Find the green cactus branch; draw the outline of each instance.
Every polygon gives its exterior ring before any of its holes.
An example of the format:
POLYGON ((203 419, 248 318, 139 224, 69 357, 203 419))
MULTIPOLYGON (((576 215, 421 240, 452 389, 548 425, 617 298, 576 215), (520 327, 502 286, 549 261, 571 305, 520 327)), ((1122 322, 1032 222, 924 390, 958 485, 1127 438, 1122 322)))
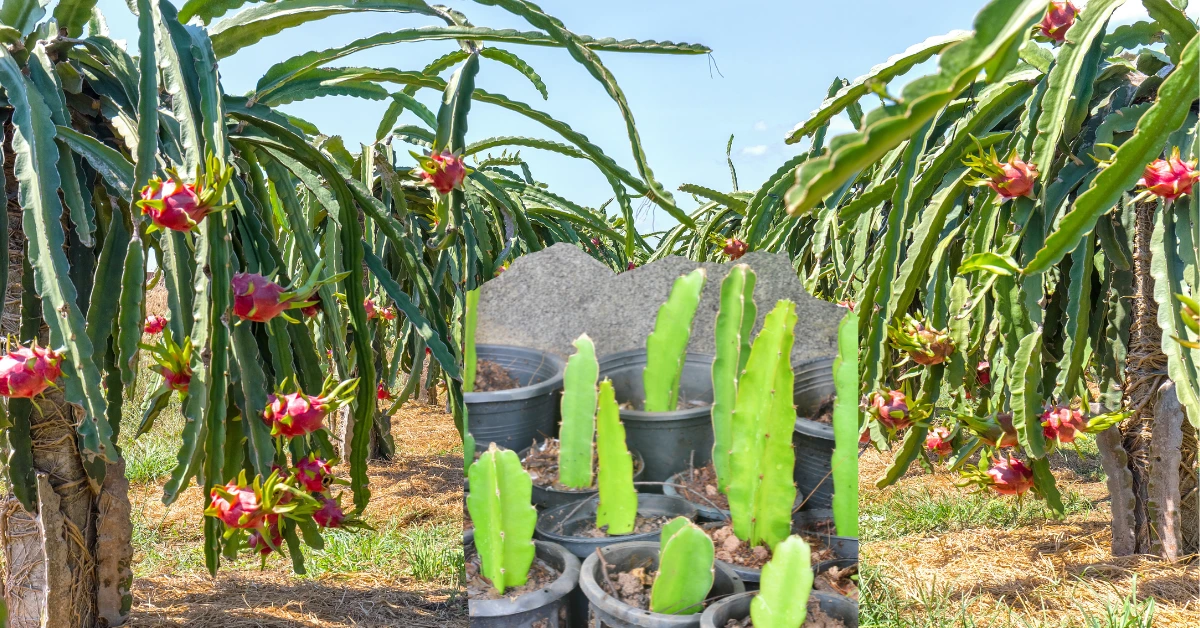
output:
POLYGON ((647 359, 643 374, 645 397, 643 409, 648 412, 671 412, 677 409, 682 372, 693 320, 706 279, 705 269, 700 268, 675 280, 667 300, 658 310, 654 330, 647 338, 646 345, 647 359))

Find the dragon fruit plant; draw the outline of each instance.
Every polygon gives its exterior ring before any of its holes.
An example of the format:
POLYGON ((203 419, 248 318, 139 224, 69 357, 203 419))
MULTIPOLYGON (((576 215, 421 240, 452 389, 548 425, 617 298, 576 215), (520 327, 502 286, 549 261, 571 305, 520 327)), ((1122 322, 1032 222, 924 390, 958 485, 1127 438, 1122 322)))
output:
POLYGON ((150 353, 157 365, 157 370, 164 380, 160 386, 168 391, 179 391, 181 398, 187 395, 193 372, 191 366, 192 362, 193 346, 190 338, 185 338, 181 344, 175 343, 170 328, 164 327, 159 343, 153 345, 142 343, 140 347, 150 353))
POLYGON ((312 516, 320 507, 320 503, 300 487, 295 486, 292 479, 283 477, 278 470, 274 471, 265 479, 260 476, 249 482, 243 469, 236 478, 223 485, 214 486, 210 491, 210 504, 203 513, 220 521, 225 530, 222 537, 228 547, 236 548, 245 543, 247 534, 251 535, 250 547, 262 556, 265 564, 266 555, 281 548, 274 539, 281 537, 279 519, 284 518, 307 524, 312 521, 312 516))
POLYGON ((643 371, 644 392, 645 396, 643 410, 647 412, 671 412, 677 410, 682 372, 693 321, 706 280, 706 273, 702 267, 675 280, 667 300, 658 310, 654 329, 646 340, 646 364, 643 371))
POLYGON ((536 509, 531 505, 532 481, 515 452, 500 449, 493 443, 468 469, 469 490, 467 507, 475 528, 475 547, 481 563, 480 573, 491 582, 497 592, 502 595, 508 588, 519 587, 525 584, 536 553, 532 540, 537 517, 536 509))
POLYGON ((290 387, 286 380, 279 391, 269 396, 262 417, 263 421, 270 427, 270 434, 274 437, 292 438, 307 435, 325 428, 325 419, 330 413, 354 400, 359 379, 355 378, 336 383, 331 375, 326 380, 319 395, 311 396, 304 393, 298 384, 292 387, 294 391, 290 393, 283 392, 290 387))
POLYGON ((227 208, 221 202, 225 187, 233 176, 234 169, 223 165, 214 155, 208 155, 203 172, 198 165, 194 183, 185 183, 173 167, 166 169, 170 177, 165 181, 153 176, 140 193, 140 199, 135 203, 150 220, 150 230, 163 229, 178 231, 194 231, 205 217, 212 213, 227 208))
POLYGON ((955 351, 955 343, 947 331, 930 327, 927 321, 920 315, 914 316, 906 313, 902 323, 888 329, 893 345, 899 350, 905 353, 908 359, 919 365, 932 366, 943 364, 955 351))
POLYGON ((677 517, 663 526, 661 533, 659 560, 657 574, 652 584, 650 599, 650 611, 654 613, 677 615, 692 615, 703 611, 703 604, 714 583, 714 569, 715 549, 712 541, 703 530, 684 517, 677 517))
POLYGON ((593 443, 596 432, 597 390, 599 367, 593 341, 584 333, 574 341, 575 353, 568 358, 563 377, 563 390, 561 402, 561 424, 559 438, 558 469, 559 482, 571 489, 585 489, 593 486, 593 464, 594 456, 593 443))
POLYGON ((638 502, 636 489, 633 480, 634 469, 632 456, 627 447, 625 429, 620 419, 619 410, 611 380, 604 379, 599 386, 596 426, 596 450, 598 461, 598 499, 596 525, 610 535, 632 534, 635 525, 638 502))
POLYGON ((750 615, 754 628, 799 628, 804 625, 807 614, 807 606, 814 580, 813 566, 811 560, 811 548, 801 536, 792 535, 777 545, 770 560, 762 567, 759 592, 750 603, 750 615))
POLYGON ((720 301, 715 327, 715 356, 712 368, 713 395, 712 416, 714 443, 712 458, 719 491, 726 492, 730 477, 730 456, 732 449, 732 416, 737 396, 738 384, 751 353, 752 330, 758 315, 753 295, 757 275, 747 264, 740 264, 732 267, 721 284, 720 301))
POLYGON ((299 322, 287 314, 288 309, 298 308, 302 310, 318 305, 319 301, 307 301, 302 299, 311 298, 319 287, 341 281, 349 273, 342 273, 323 279, 319 279, 323 265, 323 260, 317 262, 307 281, 291 288, 285 288, 260 274, 247 272, 234 274, 231 283, 233 290, 233 314, 241 319, 256 322, 267 322, 279 315, 289 322, 299 322))
POLYGON ((63 355, 51 349, 38 346, 36 341, 28 347, 21 346, 0 357, 0 396, 11 398, 33 398, 43 393, 46 389, 54 386, 57 379, 63 375, 61 367, 63 355))

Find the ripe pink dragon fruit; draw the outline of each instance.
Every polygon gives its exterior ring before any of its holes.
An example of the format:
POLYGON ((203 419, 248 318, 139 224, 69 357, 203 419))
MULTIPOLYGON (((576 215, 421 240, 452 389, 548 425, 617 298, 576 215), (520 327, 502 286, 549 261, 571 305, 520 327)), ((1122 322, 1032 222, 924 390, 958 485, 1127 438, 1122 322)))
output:
POLYGON ((1062 2, 1058 1, 1052 1, 1043 20, 1037 27, 1043 35, 1055 42, 1064 42, 1068 31, 1075 22, 1080 10, 1069 1, 1062 2))
POLYGON ((1168 201, 1173 201, 1182 195, 1191 193, 1196 183, 1200 178, 1200 171, 1196 171, 1196 162, 1186 162, 1181 159, 1179 149, 1175 148, 1170 159, 1158 159, 1147 166, 1138 184, 1154 195, 1168 201))
POLYGON ((253 486, 240 484, 238 480, 233 480, 223 487, 216 486, 210 491, 211 503, 204 513, 208 516, 213 516, 219 519, 228 527, 238 529, 250 529, 258 527, 266 514, 262 508, 262 497, 253 486))
POLYGON ((980 361, 977 365, 976 375, 979 385, 984 386, 990 385, 990 362, 986 361, 980 361))
POLYGON ((731 261, 741 258, 747 251, 747 247, 746 243, 735 238, 727 239, 723 248, 723 252, 731 261))
POLYGON ((951 442, 951 431, 946 426, 936 426, 930 430, 926 437, 925 445, 927 450, 931 453, 941 458, 949 456, 953 451, 953 446, 951 442))
POLYGON ((638 267, 636 263, 630 260, 627 264, 627 271, 632 270, 638 267))
POLYGON ((905 393, 898 390, 893 390, 885 393, 879 392, 872 393, 868 399, 868 412, 882 425, 889 430, 897 430, 906 428, 911 425, 910 411, 905 393))
POLYGON ((281 548, 284 541, 279 525, 273 524, 268 525, 271 537, 269 544, 260 530, 253 531, 249 536, 247 542, 248 547, 262 556, 267 556, 273 552, 275 548, 281 548))
POLYGON ((234 314, 242 319, 257 322, 267 322, 288 309, 290 302, 280 297, 285 291, 281 286, 258 274, 252 273, 235 273, 231 282, 234 293, 234 314))
POLYGON ((40 347, 35 344, 30 347, 19 347, 0 358, 0 396, 12 398, 31 398, 37 396, 54 383, 61 374, 62 355, 50 349, 40 347))
POLYGON ((1087 426, 1087 421, 1079 410, 1075 410, 1067 406, 1050 406, 1041 417, 1044 435, 1046 439, 1053 440, 1066 444, 1073 443, 1078 433, 1083 432, 1087 426))
POLYGON ((1012 413, 998 413, 995 420, 989 420, 987 425, 988 429, 986 434, 981 434, 981 440, 986 444, 993 447, 1008 448, 1015 447, 1018 443, 1018 439, 1016 431, 1012 421, 1012 413))
POLYGON ((332 404, 326 399, 319 397, 310 397, 299 391, 291 394, 272 394, 268 399, 268 404, 263 414, 263 419, 271 428, 271 435, 290 438, 309 434, 322 428, 324 419, 332 409, 332 404))
POLYGON ((163 376, 165 385, 170 389, 183 393, 187 393, 193 373, 189 365, 183 364, 181 369, 178 372, 162 364, 158 368, 159 373, 163 376))
POLYGON ((382 401, 389 401, 395 398, 393 394, 388 390, 384 382, 380 381, 377 386, 377 400, 382 401))
POLYGON ((327 480, 331 481, 333 476, 332 465, 327 461, 312 454, 307 458, 302 459, 296 465, 296 478, 304 489, 312 493, 320 493, 325 490, 327 480))
POLYGON ((202 202, 194 184, 182 184, 170 177, 164 182, 154 178, 141 192, 141 206, 143 214, 149 217, 154 225, 160 228, 181 231, 190 231, 215 208, 202 202))
POLYGON ((144 325, 144 333, 152 335, 162 333, 168 323, 166 318, 155 315, 151 315, 146 318, 144 325))
POLYGON ((992 466, 986 473, 992 480, 991 487, 993 491, 1003 495, 1020 495, 1028 491, 1033 485, 1033 471, 1021 461, 1010 456, 1007 460, 1000 458, 993 459, 992 466))
POLYGON ((1009 162, 998 164, 1002 171, 1002 176, 992 176, 989 186, 1005 200, 1032 195, 1034 184, 1038 174, 1036 166, 1025 162, 1014 156, 1009 162))
POLYGON ((435 154, 420 159, 421 169, 421 176, 424 182, 430 185, 440 194, 445 195, 461 185, 469 171, 461 158, 447 151, 439 154, 435 154))
POLYGON ((366 313, 366 319, 372 319, 377 318, 379 314, 374 299, 369 297, 365 298, 364 297, 363 306, 366 313))
POLYGON ((397 314, 394 308, 390 307, 386 307, 380 311, 380 319, 387 321, 392 321, 397 318, 397 314))
POLYGON ((322 504, 321 508, 313 513, 313 520, 322 528, 337 528, 341 526, 346 516, 336 499, 328 497, 321 499, 322 504))
POLYGON ((897 348, 907 353, 911 360, 919 365, 930 366, 940 364, 946 361, 955 351, 955 345, 947 331, 932 328, 921 318, 906 314, 904 324, 889 329, 889 334, 897 348))
POLYGON ((312 293, 301 301, 311 303, 311 305, 304 306, 299 309, 302 315, 307 318, 311 318, 314 317, 321 312, 321 303, 319 297, 316 293, 312 293))

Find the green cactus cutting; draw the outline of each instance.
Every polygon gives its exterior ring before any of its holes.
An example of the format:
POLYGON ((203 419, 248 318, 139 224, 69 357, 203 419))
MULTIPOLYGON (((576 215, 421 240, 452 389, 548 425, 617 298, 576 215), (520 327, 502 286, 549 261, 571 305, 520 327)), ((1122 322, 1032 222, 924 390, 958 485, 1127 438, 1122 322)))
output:
POLYGON ((814 579, 810 547, 801 537, 792 535, 775 547, 771 560, 762 568, 759 593, 751 602, 750 615, 755 628, 800 628, 805 622, 808 602, 814 579))
POLYGON ((738 381, 749 357, 752 332, 757 312, 752 296, 757 276, 748 265, 740 264, 732 267, 721 285, 720 304, 715 331, 715 358, 712 369, 713 397, 712 415, 714 438, 714 445, 712 459, 718 482, 718 489, 723 492, 727 490, 729 481, 729 457, 732 446, 731 418, 736 398, 738 381))
POLYGON ((764 544, 772 548, 790 534, 791 508, 797 491, 792 479, 795 457, 791 440, 795 417, 792 395, 794 380, 790 359, 796 321, 795 304, 782 299, 767 316, 762 330, 753 343, 745 371, 739 381, 736 401, 732 417, 732 452, 730 456, 730 481, 727 492, 735 536, 753 546, 764 544))
POLYGON ((667 300, 658 310, 654 331, 646 338, 647 359, 643 374, 645 400, 643 409, 648 412, 669 412, 677 409, 681 376, 692 324, 706 279, 706 273, 702 267, 676 279, 667 300))
POLYGON ((481 561, 481 572, 501 595, 507 588, 525 585, 535 554, 535 547, 532 540, 537 514, 531 503, 532 483, 530 476, 525 472, 516 453, 509 450, 501 450, 493 443, 469 469, 470 492, 467 501, 468 510, 475 525, 475 546, 481 561))
POLYGON ((650 610, 655 613, 677 615, 688 615, 700 612, 714 582, 714 548, 711 540, 704 531, 684 517, 678 517, 664 526, 661 535, 659 568, 651 589, 650 610))
POLYGON ((599 368, 593 342, 585 333, 573 342, 577 350, 568 360, 564 375, 564 386, 561 403, 560 449, 558 458, 560 483, 569 488, 584 489, 593 486, 593 440, 595 433, 595 418, 597 403, 597 383, 599 368))
POLYGON ((597 415, 596 444, 599 466, 598 476, 599 500, 596 518, 596 526, 605 529, 610 536, 633 533, 637 509, 637 493, 633 483, 633 459, 626 445, 625 429, 619 418, 619 411, 611 381, 606 379, 601 382, 599 390, 599 409, 597 415))
POLYGON ((858 332, 859 319, 856 313, 850 312, 843 318, 838 329, 838 354, 834 362, 833 373, 836 392, 832 419, 835 441, 835 447, 831 461, 831 472, 834 490, 832 505, 834 520, 838 535, 858 538, 858 454, 861 412, 858 393, 859 372, 858 353, 858 332))

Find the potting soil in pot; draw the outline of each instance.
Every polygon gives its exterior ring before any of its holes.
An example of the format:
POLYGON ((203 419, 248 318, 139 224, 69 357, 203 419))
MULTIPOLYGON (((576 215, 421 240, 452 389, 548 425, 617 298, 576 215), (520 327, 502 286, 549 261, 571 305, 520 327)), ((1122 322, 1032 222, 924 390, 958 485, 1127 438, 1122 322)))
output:
MULTIPOLYGON (((650 602, 652 587, 657 571, 641 568, 636 568, 626 572, 615 573, 610 570, 608 576, 609 586, 605 588, 610 594, 614 594, 623 603, 631 607, 646 611, 650 610, 650 602)), ((700 613, 703 608, 697 607, 695 612, 700 613)))
MULTIPOLYGON (((642 534, 651 533, 661 529, 665 524, 675 517, 666 515, 661 515, 646 517, 639 515, 635 519, 634 530, 629 534, 642 534)), ((584 538, 605 538, 611 536, 605 531, 595 526, 595 518, 586 522, 587 526, 581 526, 568 532, 569 535, 584 538)))
POLYGON ((813 589, 844 596, 857 601, 858 597, 858 583, 852 578, 858 574, 858 569, 857 565, 839 568, 835 565, 815 576, 813 589))
MULTIPOLYGON (((811 600, 807 607, 806 619, 801 628, 845 628, 845 623, 841 620, 830 617, 821 610, 816 600, 811 600)), ((749 617, 739 620, 730 618, 723 628, 750 628, 754 626, 752 619, 749 617)))
POLYGON ((682 489, 677 489, 679 496, 695 504, 710 507, 715 507, 720 510, 729 511, 728 497, 719 491, 715 469, 711 463, 684 473, 677 480, 682 489))
MULTIPOLYGON (((539 443, 535 442, 522 462, 524 468, 528 472, 536 486, 562 491, 587 491, 594 490, 594 485, 588 489, 572 489, 561 484, 558 480, 558 458, 560 446, 560 441, 556 438, 550 438, 539 443)), ((634 476, 640 471, 642 466, 638 458, 634 457, 634 476)), ((598 478, 598 468, 597 459, 593 458, 593 476, 598 478)))
POLYGON ((513 389, 520 387, 520 382, 505 369, 497 363, 487 360, 478 360, 474 386, 474 392, 490 392, 513 389))
MULTIPOLYGON (((735 537, 731 524, 720 527, 706 528, 705 532, 713 541, 715 549, 715 558, 729 564, 751 569, 761 569, 764 564, 770 560, 770 551, 765 546, 750 547, 747 543, 735 537)), ((820 543, 818 539, 803 535, 811 548, 811 560, 812 564, 836 558, 833 550, 820 543)))
POLYGON ((832 394, 821 401, 817 410, 812 417, 805 417, 812 421, 827 425, 832 425, 832 417, 835 398, 832 394))
POLYGON ((559 577, 560 573, 540 558, 535 559, 531 567, 529 578, 524 586, 513 588, 508 588, 503 595, 498 594, 490 582, 480 572, 480 560, 477 554, 473 554, 468 557, 465 567, 466 575, 466 586, 469 599, 486 600, 512 599, 528 593, 535 592, 549 586, 559 577))

